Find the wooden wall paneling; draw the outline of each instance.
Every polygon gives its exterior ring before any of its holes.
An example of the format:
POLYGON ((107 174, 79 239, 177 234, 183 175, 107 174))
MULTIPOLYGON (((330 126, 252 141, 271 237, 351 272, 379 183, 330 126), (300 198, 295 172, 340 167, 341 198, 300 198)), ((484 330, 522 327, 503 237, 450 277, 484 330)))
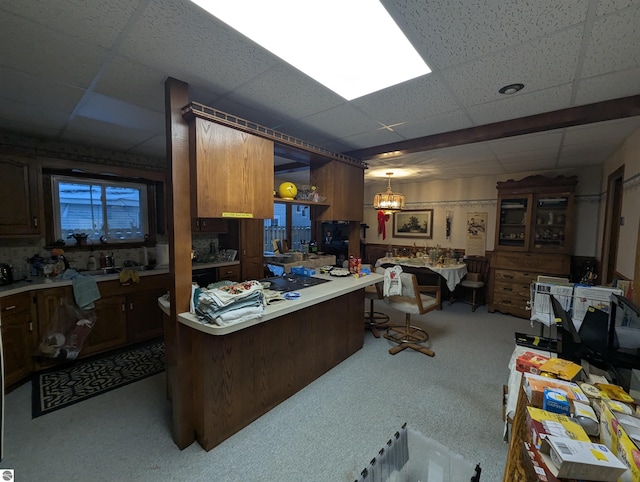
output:
POLYGON ((166 323, 165 344, 172 345, 167 351, 168 355, 175 354, 175 359, 167 359, 168 373, 176 376, 169 383, 172 388, 172 431, 174 442, 182 450, 195 441, 195 429, 193 417, 193 401, 191 333, 191 329, 179 323, 177 319, 177 314, 189 311, 192 269, 191 262, 191 220, 189 154, 189 128, 182 116, 181 108, 189 102, 188 85, 176 79, 168 78, 165 83, 165 102, 167 142, 167 156, 170 169, 167 210, 170 263, 170 321, 166 323))

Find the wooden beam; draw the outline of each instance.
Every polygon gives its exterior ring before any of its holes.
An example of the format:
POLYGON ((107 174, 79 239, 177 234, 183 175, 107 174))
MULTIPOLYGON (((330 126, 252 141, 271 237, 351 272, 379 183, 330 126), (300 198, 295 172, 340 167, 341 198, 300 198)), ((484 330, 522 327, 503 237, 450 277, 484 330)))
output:
POLYGON ((348 152, 344 155, 365 161, 370 159, 374 159, 391 152, 397 152, 401 154, 407 154, 497 139, 586 124, 636 116, 640 115, 640 95, 628 97, 581 106, 515 119, 454 131, 411 139, 348 152))
POLYGON ((193 386, 191 370, 191 336, 190 329, 178 322, 177 314, 189 311, 192 271, 190 254, 192 245, 191 232, 190 183, 189 158, 189 126, 182 116, 182 109, 189 101, 187 84, 176 79, 168 78, 165 83, 165 107, 167 150, 167 158, 170 169, 170 182, 166 190, 170 268, 170 301, 171 307, 169 323, 165 323, 165 343, 167 347, 167 374, 171 392, 170 396, 172 404, 172 430, 174 442, 181 450, 195 442, 195 427, 193 417, 193 386))

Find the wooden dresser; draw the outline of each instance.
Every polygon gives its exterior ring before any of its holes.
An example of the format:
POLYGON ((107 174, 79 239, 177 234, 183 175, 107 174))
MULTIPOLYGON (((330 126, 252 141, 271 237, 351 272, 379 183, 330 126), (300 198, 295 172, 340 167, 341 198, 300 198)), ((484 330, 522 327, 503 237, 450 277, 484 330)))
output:
POLYGON ((498 196, 495 241, 495 250, 491 261, 490 281, 489 312, 499 311, 523 318, 530 318, 531 284, 536 281, 539 275, 570 277, 570 253, 573 247, 573 196, 578 177, 563 177, 549 178, 541 176, 531 176, 520 181, 498 182, 498 196))
POLYGON ((489 308, 490 312, 498 311, 524 318, 530 318, 529 305, 531 283, 536 282, 538 275, 568 276, 570 269, 570 259, 568 255, 508 252, 495 252, 493 258, 493 262, 491 271, 492 283, 492 298, 489 308))

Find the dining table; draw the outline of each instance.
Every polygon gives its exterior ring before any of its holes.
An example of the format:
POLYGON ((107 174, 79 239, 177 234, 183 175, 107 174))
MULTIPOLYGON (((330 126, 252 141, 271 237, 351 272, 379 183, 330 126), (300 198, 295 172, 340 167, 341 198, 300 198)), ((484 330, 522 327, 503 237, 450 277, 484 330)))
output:
MULTIPOLYGON (((463 262, 453 261, 449 263, 433 263, 427 258, 397 257, 384 257, 378 259, 375 264, 376 268, 387 265, 397 265, 410 267, 420 269, 429 270, 438 274, 445 283, 450 298, 456 287, 467 273, 467 265, 463 262)), ((448 298, 443 293, 443 298, 448 298)))

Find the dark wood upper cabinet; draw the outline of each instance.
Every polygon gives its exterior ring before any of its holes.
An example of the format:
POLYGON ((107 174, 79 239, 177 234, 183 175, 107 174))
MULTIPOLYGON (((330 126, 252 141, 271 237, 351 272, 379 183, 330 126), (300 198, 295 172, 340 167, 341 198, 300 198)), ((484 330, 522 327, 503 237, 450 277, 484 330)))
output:
POLYGON ((38 173, 37 160, 26 157, 7 155, 1 155, 0 160, 0 177, 2 184, 0 191, 0 235, 14 236, 35 236, 41 234, 41 216, 38 191, 38 173))
POLYGON ((269 140, 198 117, 193 117, 190 121, 190 137, 191 209, 192 217, 205 218, 222 218, 229 217, 266 219, 273 216, 274 142, 269 140))
POLYGON ((316 185, 327 198, 326 203, 330 205, 313 207, 312 218, 318 220, 362 221, 363 217, 364 195, 364 171, 362 167, 350 165, 336 160, 312 164, 310 171, 310 177, 312 184, 316 185))

